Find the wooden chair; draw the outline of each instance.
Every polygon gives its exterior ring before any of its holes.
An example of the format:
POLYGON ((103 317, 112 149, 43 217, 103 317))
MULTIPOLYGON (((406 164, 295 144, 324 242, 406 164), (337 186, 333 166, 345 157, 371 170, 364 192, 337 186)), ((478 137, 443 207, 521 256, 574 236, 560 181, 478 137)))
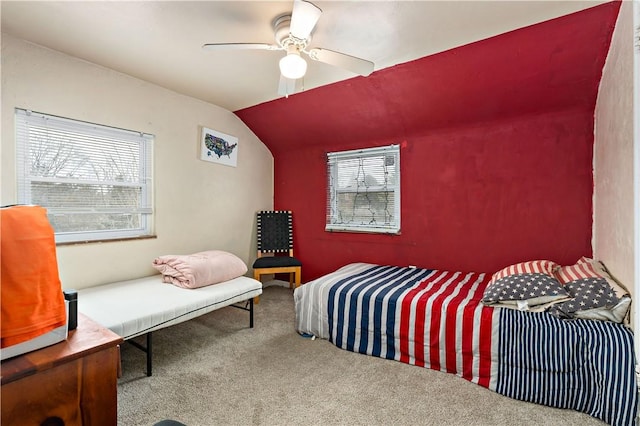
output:
MULTIPOLYGON (((289 273, 289 288, 298 287, 301 283, 301 262, 293 256, 293 246, 292 211, 259 211, 257 215, 257 258, 253 264, 254 278, 260 282, 262 275, 266 274, 289 273)), ((255 298, 256 303, 260 300, 255 298)))

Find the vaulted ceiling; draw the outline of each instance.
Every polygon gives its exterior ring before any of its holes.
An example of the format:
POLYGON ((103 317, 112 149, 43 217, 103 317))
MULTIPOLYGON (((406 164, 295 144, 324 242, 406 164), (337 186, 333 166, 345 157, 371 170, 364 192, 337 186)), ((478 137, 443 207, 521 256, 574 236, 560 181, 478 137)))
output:
MULTIPOLYGON (((1 1, 1 18, 2 32, 130 75, 234 111, 280 98, 277 92, 279 78, 278 61, 284 53, 268 51, 205 51, 200 47, 205 43, 242 42, 274 43, 272 21, 277 16, 292 10, 293 1, 21 1, 1 1)), ((396 83, 389 83, 388 68, 603 3, 597 0, 535 1, 320 1, 313 1, 323 12, 312 36, 311 47, 323 47, 373 61, 379 74, 373 76, 371 84, 380 84, 382 91, 397 90, 396 83)), ((303 81, 304 91, 355 77, 354 73, 311 60, 303 81)), ((535 53, 538 44, 545 46, 555 41, 540 33, 540 39, 519 50, 518 56, 530 56, 530 63, 540 56, 535 53)), ((483 70, 478 68, 465 71, 461 78, 492 78, 483 70)), ((433 72, 427 72, 424 78, 434 79, 433 72)), ((400 72, 415 73, 410 66, 400 72)), ((489 65, 473 61, 475 67, 489 65)), ((362 82, 353 83, 362 90, 362 82)))
POLYGON ((468 125, 482 121, 504 119, 515 116, 573 109, 594 111, 599 84, 609 47, 620 4, 612 2, 493 37, 375 72, 368 77, 357 77, 237 111, 238 115, 275 154, 307 144, 347 145, 365 141, 368 145, 375 141, 400 142, 399 138, 443 128, 468 125))

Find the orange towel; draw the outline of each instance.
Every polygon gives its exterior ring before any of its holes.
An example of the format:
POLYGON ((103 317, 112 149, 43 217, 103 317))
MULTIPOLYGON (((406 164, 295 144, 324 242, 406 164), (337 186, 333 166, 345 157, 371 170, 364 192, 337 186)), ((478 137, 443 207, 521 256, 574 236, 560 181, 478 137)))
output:
POLYGON ((3 348, 27 341, 66 324, 66 312, 61 284, 59 279, 54 232, 47 218, 45 208, 37 206, 13 206, 0 209, 0 293, 1 301, 0 347, 3 348))

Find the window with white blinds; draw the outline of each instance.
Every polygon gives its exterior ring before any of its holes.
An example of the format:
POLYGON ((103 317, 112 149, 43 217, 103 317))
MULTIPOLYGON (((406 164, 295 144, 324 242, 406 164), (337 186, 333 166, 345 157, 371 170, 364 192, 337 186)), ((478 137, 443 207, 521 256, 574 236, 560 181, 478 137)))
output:
POLYGON ((400 233, 400 152, 398 144, 384 147, 327 153, 328 193, 327 200, 326 231, 339 231, 385 233, 400 233))
POLYGON ((16 109, 16 132, 18 203, 39 205, 45 207, 56 235, 56 242, 72 242, 130 238, 150 235, 152 231, 152 159, 153 139, 152 135, 53 116, 20 109, 16 109))

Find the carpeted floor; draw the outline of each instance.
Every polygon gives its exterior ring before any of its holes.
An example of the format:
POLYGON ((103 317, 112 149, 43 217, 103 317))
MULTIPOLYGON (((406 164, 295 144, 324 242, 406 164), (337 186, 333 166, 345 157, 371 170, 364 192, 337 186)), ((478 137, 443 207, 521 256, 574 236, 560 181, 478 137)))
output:
POLYGON ((601 421, 579 412, 551 408, 509 399, 453 375, 342 350, 326 341, 306 339, 295 333, 292 290, 278 286, 267 286, 256 309, 254 329, 248 328, 248 312, 229 307, 154 333, 154 375, 146 378, 144 353, 125 343, 122 348, 123 377, 118 381, 119 426, 151 425, 163 419, 173 419, 190 426, 233 425, 554 425, 604 425, 601 421))

